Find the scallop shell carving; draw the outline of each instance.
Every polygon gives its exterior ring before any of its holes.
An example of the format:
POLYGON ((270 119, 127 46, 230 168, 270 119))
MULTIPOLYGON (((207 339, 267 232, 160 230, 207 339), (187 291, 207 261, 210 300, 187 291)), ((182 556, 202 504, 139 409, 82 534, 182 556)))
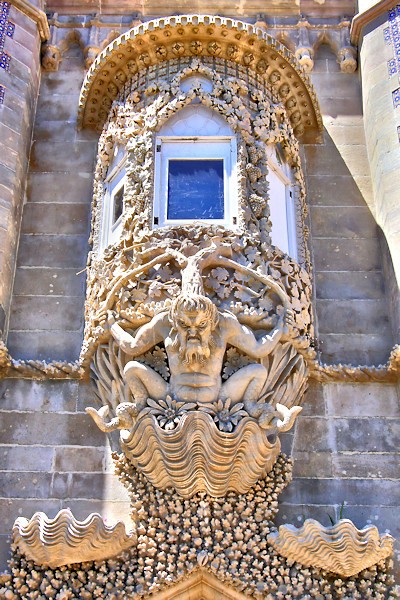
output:
POLYGON ((77 521, 69 509, 63 509, 52 520, 43 512, 36 512, 30 520, 23 517, 16 518, 13 528, 13 541, 24 555, 39 565, 44 565, 53 568, 73 563, 111 558, 136 543, 136 536, 131 533, 126 533, 125 526, 121 521, 112 526, 106 525, 100 514, 92 513, 83 521, 77 521))
POLYGON ((351 520, 343 519, 331 527, 324 527, 318 521, 308 518, 300 529, 290 525, 281 525, 278 532, 273 533, 268 536, 268 541, 278 553, 305 566, 311 566, 323 569, 345 577, 350 577, 392 555, 394 539, 388 534, 381 536, 375 526, 367 526, 359 531, 351 520))
POLYGON ((262 477, 272 469, 280 450, 280 442, 277 436, 270 442, 265 430, 260 428, 255 419, 244 417, 233 432, 222 432, 217 428, 210 415, 199 411, 185 413, 175 429, 167 431, 159 426, 154 416, 148 415, 138 421, 130 431, 121 430, 121 446, 127 457, 135 467, 142 471, 154 486, 162 489, 173 487, 183 498, 191 498, 196 492, 204 491, 215 497, 224 496, 229 489, 239 493, 245 493, 262 477))

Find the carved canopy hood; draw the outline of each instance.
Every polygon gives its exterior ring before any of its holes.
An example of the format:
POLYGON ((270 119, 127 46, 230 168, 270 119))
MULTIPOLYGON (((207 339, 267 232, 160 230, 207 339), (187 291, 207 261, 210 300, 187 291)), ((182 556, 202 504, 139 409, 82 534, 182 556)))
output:
POLYGON ((205 56, 228 60, 251 69, 264 77, 276 101, 283 101, 297 137, 302 141, 317 141, 322 131, 322 121, 315 92, 309 79, 292 53, 283 45, 260 28, 234 19, 205 15, 182 15, 153 20, 132 28, 109 44, 96 58, 86 76, 81 91, 79 111, 80 126, 101 129, 107 117, 112 103, 123 91, 126 84, 137 72, 171 59, 205 56))

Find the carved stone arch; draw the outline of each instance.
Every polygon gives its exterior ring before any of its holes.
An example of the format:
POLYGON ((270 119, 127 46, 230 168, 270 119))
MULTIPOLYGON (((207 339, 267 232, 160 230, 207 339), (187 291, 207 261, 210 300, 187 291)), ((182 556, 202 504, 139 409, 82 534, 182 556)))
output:
POLYGON ((110 105, 127 83, 138 72, 156 68, 167 61, 176 61, 184 57, 212 60, 224 59, 236 64, 240 71, 250 70, 262 78, 276 101, 280 101, 279 90, 285 85, 299 110, 294 118, 290 115, 295 133, 301 141, 319 140, 322 132, 322 121, 315 92, 311 83, 294 55, 282 44, 263 30, 247 23, 231 19, 206 15, 184 15, 157 19, 140 25, 123 34, 111 43, 98 55, 88 72, 81 90, 79 113, 80 124, 84 127, 102 128, 107 116, 101 108, 105 97, 110 105), (114 91, 111 95, 108 90, 111 81, 114 91))

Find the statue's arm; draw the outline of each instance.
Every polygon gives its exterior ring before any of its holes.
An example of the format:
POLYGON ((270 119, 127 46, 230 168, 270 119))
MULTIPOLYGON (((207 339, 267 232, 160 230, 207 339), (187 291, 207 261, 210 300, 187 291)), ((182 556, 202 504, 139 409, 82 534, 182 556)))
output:
POLYGON ((235 347, 242 352, 249 355, 254 358, 262 358, 271 353, 281 338, 284 330, 284 320, 281 318, 275 328, 269 333, 257 340, 253 333, 247 326, 240 324, 236 318, 232 317, 226 320, 227 343, 235 347))
POLYGON ((111 327, 111 333, 117 343, 124 352, 130 356, 135 357, 140 355, 146 352, 156 345, 164 340, 164 335, 165 325, 167 320, 166 313, 161 313, 156 316, 148 323, 140 327, 134 336, 125 331, 121 326, 114 322, 111 327))

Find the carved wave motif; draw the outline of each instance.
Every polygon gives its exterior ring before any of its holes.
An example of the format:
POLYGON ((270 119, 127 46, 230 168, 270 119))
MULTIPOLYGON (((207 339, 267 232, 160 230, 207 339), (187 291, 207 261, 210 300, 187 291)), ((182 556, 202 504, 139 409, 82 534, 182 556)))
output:
POLYGON ((331 527, 324 527, 317 520, 309 519, 304 522, 302 527, 298 529, 291 525, 282 525, 277 532, 270 534, 267 539, 278 553, 305 566, 311 566, 323 569, 337 574, 343 577, 350 577, 390 556, 393 551, 394 538, 387 534, 381 536, 375 526, 367 526, 359 530, 351 520, 343 519, 331 527))
POLYGON ((280 440, 276 437, 270 442, 265 430, 261 429, 255 420, 248 417, 242 419, 234 432, 223 432, 218 430, 210 415, 197 411, 185 413, 175 430, 166 431, 159 426, 154 416, 149 415, 139 420, 129 432, 125 430, 121 430, 121 447, 134 466, 143 472, 154 486, 162 489, 173 487, 183 498, 191 498, 196 492, 204 491, 215 497, 222 497, 230 490, 240 493, 246 493, 257 481, 272 469, 280 450, 280 440))
POLYGON ((127 533, 123 522, 118 522, 112 526, 106 525, 99 514, 93 513, 83 521, 78 521, 69 509, 63 509, 52 520, 43 512, 36 512, 30 520, 23 517, 16 518, 13 528, 13 540, 25 556, 39 565, 49 566, 53 568, 72 563, 107 559, 113 557, 136 543, 136 536, 132 533, 127 533))

